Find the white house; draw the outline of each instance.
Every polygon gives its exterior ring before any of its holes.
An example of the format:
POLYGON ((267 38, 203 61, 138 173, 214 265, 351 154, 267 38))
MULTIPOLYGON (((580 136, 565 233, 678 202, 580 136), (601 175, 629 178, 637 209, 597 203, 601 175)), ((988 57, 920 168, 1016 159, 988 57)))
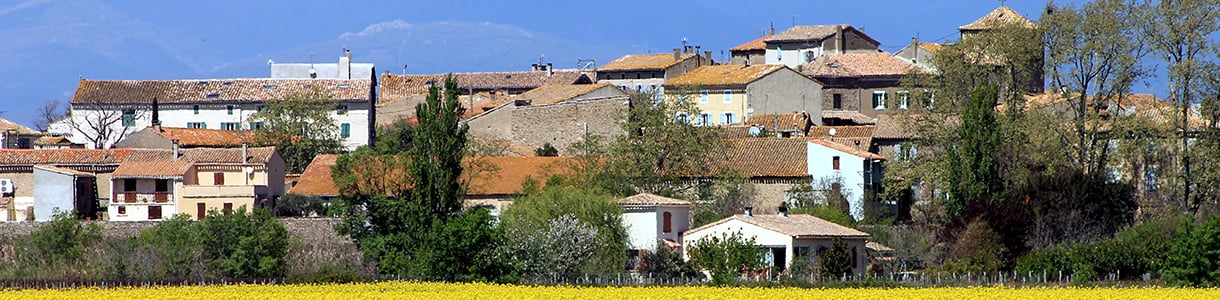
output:
POLYGON ((190 162, 183 159, 164 159, 145 161, 124 161, 111 175, 111 189, 114 194, 107 210, 108 220, 113 221, 137 221, 160 220, 166 219, 178 213, 177 207, 183 187, 185 176, 195 166, 190 162))
MULTIPOLYGON (((642 193, 622 199, 618 202, 623 208, 622 222, 628 233, 629 249, 634 250, 631 257, 633 262, 638 262, 638 259, 644 251, 655 251, 659 242, 671 248, 679 246, 681 234, 690 229, 692 203, 685 200, 669 198, 647 193, 642 193)), ((638 267, 638 263, 633 265, 638 267)))
POLYGON ((331 113, 344 145, 350 150, 371 141, 372 124, 375 124, 376 82, 370 79, 243 79, 144 80, 81 80, 71 102, 70 117, 52 126, 58 128, 69 127, 71 132, 66 135, 72 142, 86 145, 90 148, 108 148, 127 135, 153 125, 153 99, 158 100, 157 117, 163 127, 202 128, 230 130, 255 129, 261 124, 250 122, 250 116, 261 110, 267 102, 280 100, 293 93, 317 88, 329 93, 339 102, 331 113))
POLYGON ((87 217, 91 218, 96 214, 97 208, 95 180, 96 176, 90 173, 49 165, 33 165, 34 186, 32 207, 34 213, 33 220, 40 222, 51 221, 56 213, 79 213, 87 217))
POLYGON ((835 238, 840 238, 851 252, 852 268, 854 274, 862 274, 867 270, 868 258, 865 246, 869 235, 864 232, 833 223, 810 215, 789 215, 785 212, 773 215, 754 215, 749 207, 744 214, 735 215, 688 231, 682 236, 684 250, 682 254, 684 260, 688 260, 692 246, 702 239, 740 233, 746 240, 753 239, 754 243, 765 249, 766 264, 774 274, 786 270, 794 259, 811 256, 815 257, 832 246, 835 238))
POLYGON ((825 183, 829 185, 820 188, 839 189, 849 202, 850 214, 856 220, 863 220, 865 199, 881 192, 883 173, 883 164, 885 157, 867 151, 868 145, 854 147, 822 139, 808 139, 807 146, 807 168, 815 183, 815 188, 819 188, 816 183, 825 183))
POLYGON ((876 52, 880 43, 863 32, 848 24, 839 24, 835 25, 823 25, 795 26, 789 29, 769 37, 764 40, 766 47, 764 60, 766 64, 782 64, 792 68, 811 62, 819 56, 830 53, 876 52))

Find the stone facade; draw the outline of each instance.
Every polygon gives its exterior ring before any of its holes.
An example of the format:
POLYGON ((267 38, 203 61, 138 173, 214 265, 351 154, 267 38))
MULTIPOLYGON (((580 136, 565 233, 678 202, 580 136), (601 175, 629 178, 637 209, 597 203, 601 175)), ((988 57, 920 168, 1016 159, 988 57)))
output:
POLYGON ((558 150, 561 156, 579 155, 579 153, 571 153, 569 149, 570 145, 584 140, 585 136, 601 136, 603 142, 612 141, 623 134, 619 122, 624 116, 628 107, 628 97, 610 97, 572 101, 567 101, 556 104, 532 107, 519 107, 511 112, 512 143, 537 148, 549 143, 558 150))

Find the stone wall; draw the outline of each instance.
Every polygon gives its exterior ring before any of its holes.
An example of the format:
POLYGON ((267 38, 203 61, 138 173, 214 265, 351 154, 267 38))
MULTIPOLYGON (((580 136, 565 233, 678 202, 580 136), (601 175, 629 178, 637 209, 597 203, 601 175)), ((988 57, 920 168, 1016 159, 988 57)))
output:
MULTIPOLYGON (((348 241, 347 237, 340 235, 334 231, 333 225, 339 222, 339 219, 329 218, 286 218, 279 220, 294 238, 298 238, 306 245, 325 243, 333 243, 333 241, 348 241)), ((100 224, 103 228, 103 236, 108 238, 119 237, 129 237, 138 235, 140 231, 154 226, 161 222, 114 222, 96 221, 91 223, 100 224)), ((14 222, 10 223, 0 223, 0 243, 5 243, 15 238, 28 235, 45 223, 35 222, 14 222)))
POLYGON ((601 136, 603 142, 612 141, 623 134, 619 123, 623 118, 628 106, 628 97, 610 97, 606 98, 562 102, 557 104, 532 107, 519 107, 512 112, 512 121, 513 143, 536 148, 548 143, 559 150, 561 156, 579 155, 579 153, 570 153, 569 146, 583 140, 586 134, 590 136, 601 136))

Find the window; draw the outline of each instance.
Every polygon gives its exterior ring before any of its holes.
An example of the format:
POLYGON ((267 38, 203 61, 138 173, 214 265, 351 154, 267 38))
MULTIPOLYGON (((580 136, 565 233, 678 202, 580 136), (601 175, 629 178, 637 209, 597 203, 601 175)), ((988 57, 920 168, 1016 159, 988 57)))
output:
POLYGON ((832 159, 832 169, 835 170, 840 170, 840 157, 838 156, 834 156, 832 159))
POLYGON ((711 116, 710 113, 704 112, 700 114, 700 123, 705 126, 709 126, 713 125, 713 121, 711 116))
POLYGON ((117 210, 117 214, 121 216, 127 215, 126 214, 126 207, 121 205, 122 206, 118 206, 117 210))
POLYGON ((213 173, 214 185, 221 186, 219 185, 224 185, 224 173, 222 172, 217 172, 213 173))
POLYGON ((731 103, 732 99, 732 92, 729 90, 725 90, 723 91, 724 97, 724 102, 727 103, 731 103))
POLYGON ((908 108, 909 94, 909 92, 905 91, 899 91, 897 93, 899 100, 899 107, 897 108, 904 110, 908 108))
POLYGON ((148 209, 148 219, 151 220, 157 220, 162 219, 162 208, 161 206, 157 206, 153 205, 155 206, 149 206, 148 209))
POLYGON ((127 127, 131 127, 135 126, 135 111, 132 109, 125 109, 122 113, 122 122, 123 126, 127 127))
POLYGON ((169 190, 168 186, 169 184, 169 180, 163 179, 159 179, 155 180, 155 191, 158 192, 168 192, 169 190))
POLYGON ((663 215, 663 233, 671 233, 672 231, 672 216, 671 212, 664 212, 663 215))
POLYGON ((340 134, 342 139, 343 138, 348 138, 350 137, 351 125, 348 123, 342 123, 340 127, 341 130, 340 134))
POLYGON ((234 106, 232 105, 228 105, 227 104, 226 109, 228 115, 233 115, 234 113, 234 106))
POLYGON ((225 215, 229 215, 232 213, 233 209, 233 204, 231 203, 224 203, 223 206, 223 214, 225 215))
POLYGON ((250 129, 253 130, 258 130, 262 128, 263 122, 250 122, 250 129))
POLYGON ((222 122, 221 125, 221 129, 226 130, 240 130, 240 123, 232 122, 222 122))
POLYGON ((137 189, 137 181, 134 179, 125 179, 124 182, 124 191, 136 191, 137 189))
POLYGON ((725 112, 722 117, 722 123, 725 124, 731 124, 735 123, 735 117, 734 113, 730 112, 725 112))
POLYGON ((707 99, 709 98, 707 90, 702 90, 700 93, 700 102, 703 103, 708 103, 709 100, 707 99))
POLYGON ((796 258, 797 257, 809 257, 810 253, 810 247, 796 247, 794 250, 796 258))
POLYGON ((193 128, 206 129, 206 123, 204 122, 188 122, 187 124, 187 128, 193 128))
POLYGON ((833 101, 833 109, 842 109, 842 94, 836 93, 832 95, 833 101))
POLYGON ((196 216, 197 220, 202 220, 206 215, 206 204, 202 202, 198 202, 200 203, 197 203, 197 207, 196 216))
POLYGON ((200 114, 200 105, 193 105, 193 113, 196 115, 200 114))
POLYGON ((893 149, 894 153, 893 157, 895 161, 900 161, 902 160, 904 156, 902 152, 902 143, 898 143, 896 144, 895 144, 893 149))
POLYGON ((873 91, 872 103, 875 110, 885 110, 886 91, 873 91))

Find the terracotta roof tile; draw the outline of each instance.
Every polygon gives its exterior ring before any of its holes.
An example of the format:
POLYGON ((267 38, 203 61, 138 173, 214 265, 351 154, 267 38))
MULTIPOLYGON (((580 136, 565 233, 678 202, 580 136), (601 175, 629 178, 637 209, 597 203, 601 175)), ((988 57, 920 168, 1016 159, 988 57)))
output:
POLYGON ((83 164, 117 164, 127 159, 142 160, 156 159, 170 156, 171 152, 167 150, 151 149, 0 149, 0 165, 29 165, 52 164, 62 165, 83 164))
POLYGON ((293 194, 303 195, 324 196, 338 196, 338 191, 333 181, 331 167, 335 165, 339 155, 335 154, 322 154, 315 157, 299 177, 299 181, 292 188, 289 192, 293 194))
POLYGON ((161 104, 177 103, 236 102, 258 102, 283 99, 286 95, 316 87, 328 91, 340 101, 368 101, 371 80, 303 79, 264 79, 242 78, 238 79, 157 80, 81 80, 73 97, 72 103, 150 103, 155 96, 161 104))
POLYGON ((47 170, 63 174, 79 176, 87 176, 91 177, 95 174, 75 170, 67 168, 58 167, 51 165, 34 165, 34 168, 47 170))
POLYGON ((832 36, 836 34, 836 26, 842 26, 845 30, 852 26, 849 24, 832 24, 830 25, 810 25, 796 26, 765 39, 766 42, 790 42, 799 41, 822 40, 832 36))
POLYGON ((853 148, 859 146, 868 149, 871 145, 876 126, 870 125, 857 125, 855 126, 822 126, 812 127, 809 131, 806 138, 813 139, 828 140, 839 144, 848 146, 853 148), (832 136, 829 133, 832 128, 836 134, 832 136), (858 146, 855 142, 859 142, 858 146))
POLYGON ((43 136, 33 142, 34 145, 72 145, 73 143, 64 136, 43 136))
POLYGON ((162 127, 160 131, 155 131, 154 127, 149 127, 149 129, 171 140, 178 140, 180 144, 185 147, 215 147, 238 146, 253 143, 254 139, 254 131, 250 130, 226 130, 194 128, 180 128, 162 127))
POLYGON ((903 76, 914 66, 894 57, 890 53, 879 51, 866 53, 830 54, 820 56, 811 62, 800 66, 801 73, 815 78, 824 77, 862 77, 885 76, 903 76))
POLYGON ((590 93, 603 88, 612 87, 611 84, 547 84, 528 91, 519 96, 518 99, 525 100, 530 100, 533 106, 554 104, 590 93))
POLYGON ((842 111, 824 110, 821 117, 825 119, 830 118, 848 120, 850 120, 858 124, 874 124, 877 122, 877 118, 871 117, 868 116, 856 111, 842 111))
POLYGON ((112 178, 151 178, 174 179, 181 179, 194 164, 188 160, 158 159, 160 160, 140 161, 125 161, 121 163, 115 171, 111 174, 112 178))
POLYGON ((869 145, 862 145, 858 148, 853 146, 847 145, 841 143, 823 139, 805 139, 812 143, 843 152, 859 157, 869 159, 885 160, 885 157, 874 153, 868 152, 869 145))
POLYGON ((959 27, 959 30, 966 31, 975 31, 995 28, 998 24, 1012 22, 1016 22, 1024 26, 1031 27, 1037 26, 1036 24, 1010 8, 1006 6, 1001 6, 982 17, 966 25, 959 27))
MULTIPOLYGON (((181 160, 185 160, 197 163, 220 163, 239 164, 243 162, 242 153, 242 148, 188 148, 180 150, 181 160)), ((247 163, 255 163, 262 164, 267 163, 275 152, 275 147, 249 147, 247 150, 247 163)))
POLYGON ((729 145, 725 151, 719 153, 722 165, 733 169, 745 176, 752 177, 802 177, 809 176, 807 166, 807 149, 805 141, 800 139, 760 138, 741 138, 728 140, 729 145))
POLYGON ((827 221, 810 215, 798 214, 793 214, 786 217, 779 215, 759 215, 747 216, 739 214, 687 231, 684 235, 703 230, 732 220, 736 220, 764 228, 797 238, 867 238, 871 235, 864 232, 827 221))
POLYGON ((694 86, 727 86, 746 85, 767 75, 788 67, 781 65, 758 65, 748 66, 727 64, 721 65, 703 66, 679 76, 666 81, 664 85, 668 87, 685 85, 694 86))
POLYGON ((8 131, 13 130, 22 135, 36 135, 41 133, 28 127, 15 123, 3 118, 0 118, 0 132, 8 131))
POLYGON ((922 43, 918 43, 918 47, 923 49, 929 52, 935 53, 940 51, 944 46, 944 45, 939 43, 925 42, 920 42, 922 43))
POLYGON ((666 197, 648 193, 642 193, 624 198, 618 201, 618 204, 625 206, 682 206, 689 207, 693 205, 692 202, 684 200, 666 197))
POLYGON ((627 55, 619 58, 598 68, 599 71, 623 71, 646 70, 664 70, 685 60, 698 57, 693 53, 686 53, 680 54, 680 59, 674 60, 674 54, 670 53, 664 53, 662 54, 632 55, 627 55))
POLYGON ((916 137, 916 135, 905 129, 901 123, 894 116, 883 114, 878 116, 873 137, 880 139, 908 139, 916 137))
POLYGON ((782 114, 756 114, 752 115, 745 121, 745 125, 754 125, 774 130, 797 130, 804 134, 813 125, 812 121, 807 113, 784 113, 782 114))
POLYGON ((767 35, 756 39, 734 47, 729 50, 735 52, 740 51, 751 51, 766 50, 766 40, 772 37, 774 35, 767 35))

